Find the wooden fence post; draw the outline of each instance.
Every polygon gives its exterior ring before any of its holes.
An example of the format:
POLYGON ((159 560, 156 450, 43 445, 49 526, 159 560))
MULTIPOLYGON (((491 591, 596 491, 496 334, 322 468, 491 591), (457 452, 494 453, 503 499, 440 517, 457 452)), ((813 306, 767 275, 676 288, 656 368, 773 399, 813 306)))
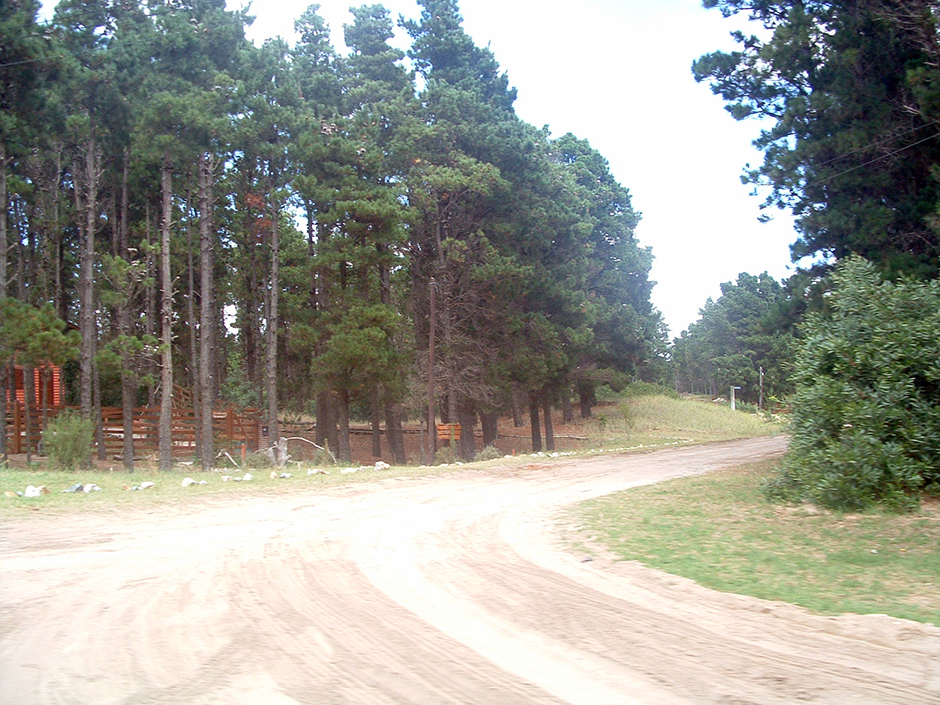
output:
POLYGON ((14 429, 13 442, 13 453, 18 454, 22 452, 22 439, 21 437, 23 421, 21 409, 18 401, 13 401, 13 425, 14 429))
POLYGON ((226 411, 226 428, 227 440, 230 445, 235 442, 235 416, 233 407, 229 406, 226 411))

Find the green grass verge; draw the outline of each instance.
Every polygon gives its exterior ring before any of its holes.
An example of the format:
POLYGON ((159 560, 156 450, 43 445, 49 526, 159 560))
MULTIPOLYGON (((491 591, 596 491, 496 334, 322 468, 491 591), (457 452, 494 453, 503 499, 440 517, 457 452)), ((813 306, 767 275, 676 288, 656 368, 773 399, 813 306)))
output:
MULTIPOLYGON (((288 480, 270 479, 270 468, 247 468, 255 478, 249 483, 222 482, 222 475, 242 476, 244 471, 233 468, 211 473, 200 473, 196 467, 177 465, 171 473, 161 473, 140 462, 134 475, 125 474, 116 461, 112 472, 90 471, 64 472, 52 470, 38 464, 30 468, 6 468, 0 464, 0 515, 22 515, 24 511, 65 513, 70 511, 105 510, 119 507, 209 501, 213 499, 292 491, 392 477, 414 477, 446 472, 448 468, 398 467, 379 472, 367 468, 354 474, 342 474, 339 468, 328 467, 330 474, 306 475, 309 464, 291 464, 286 470, 294 475, 288 480), (71 494, 61 491, 75 484, 97 484, 103 492, 71 494), (49 494, 31 498, 15 496, 28 486, 47 486, 49 494), (124 489, 146 481, 154 482, 156 487, 135 493, 124 489), (207 484, 181 488, 181 480, 188 475, 207 484)), ((657 446, 725 440, 780 432, 782 426, 742 412, 732 412, 727 406, 694 399, 680 399, 663 396, 644 396, 598 407, 594 417, 577 423, 577 433, 590 439, 579 453, 619 451, 657 446)), ((522 455, 513 459, 497 459, 489 462, 500 464, 529 462, 531 456, 522 455)))
POLYGON ((271 468, 247 468, 253 479, 247 482, 222 481, 226 475, 242 478, 245 470, 201 472, 196 467, 176 466, 169 473, 143 468, 130 475, 120 471, 109 472, 91 471, 66 472, 39 468, 25 469, 0 467, 0 517, 22 516, 26 513, 63 514, 76 511, 106 511, 128 507, 142 507, 172 504, 204 503, 226 499, 278 494, 338 485, 387 479, 418 477, 446 471, 435 467, 397 467, 381 471, 366 466, 351 474, 343 474, 338 466, 327 468, 329 474, 306 475, 308 467, 293 465, 285 470, 293 476, 286 479, 271 476, 271 468), (37 497, 22 497, 15 493, 24 491, 27 485, 45 486, 49 492, 37 497), (76 484, 94 484, 101 488, 100 492, 67 493, 62 491, 76 484), (133 492, 129 488, 147 481, 155 483, 152 488, 133 492), (182 488, 182 480, 187 477, 207 483, 182 488))
POLYGON ((698 443, 777 434, 784 430, 784 424, 769 421, 757 415, 731 410, 728 405, 695 399, 660 396, 644 396, 628 399, 616 404, 597 407, 593 418, 584 424, 584 433, 594 441, 593 445, 602 450, 643 445, 662 445, 672 443, 698 443))
POLYGON ((763 482, 777 471, 777 462, 767 462, 625 491, 576 506, 569 515, 575 527, 591 541, 605 546, 622 560, 634 560, 692 580, 712 589, 797 604, 821 613, 880 613, 940 625, 940 504, 927 502, 915 516, 872 513, 852 515, 832 513, 807 506, 785 506, 768 503, 762 494, 763 482))

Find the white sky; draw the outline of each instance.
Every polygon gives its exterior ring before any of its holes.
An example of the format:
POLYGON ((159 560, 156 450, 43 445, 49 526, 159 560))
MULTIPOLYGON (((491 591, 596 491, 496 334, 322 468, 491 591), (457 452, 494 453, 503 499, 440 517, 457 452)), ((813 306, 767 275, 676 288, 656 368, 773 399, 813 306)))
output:
MULTIPOLYGON (((744 165, 761 163, 761 156, 749 144, 759 129, 755 122, 736 123, 706 85, 693 82, 690 63, 704 53, 735 48, 729 34, 742 20, 725 20, 717 10, 703 10, 700 0, 562 0, 459 0, 465 29, 481 47, 488 45, 518 91, 517 115, 537 127, 548 125, 555 137, 570 132, 590 142, 609 161, 613 174, 632 194, 634 208, 644 215, 637 232, 642 244, 651 246, 655 257, 652 278, 658 282, 652 297, 674 336, 694 321, 707 298, 720 296, 719 283, 736 279, 740 272, 758 274, 766 270, 779 279, 790 273, 788 245, 796 238, 789 214, 775 211, 772 223, 758 223, 760 197, 749 196, 750 188, 739 181, 744 165)), ((276 34, 294 42, 293 22, 310 3, 305 0, 271 0, 251 5, 256 18, 248 36, 257 43, 276 34)), ((333 29, 334 45, 343 50, 342 25, 351 21, 349 0, 320 0, 320 13, 333 29)), ((419 9, 414 0, 384 0, 393 17, 419 18, 419 9)), ((242 0, 229 0, 229 8, 242 7, 242 0)))

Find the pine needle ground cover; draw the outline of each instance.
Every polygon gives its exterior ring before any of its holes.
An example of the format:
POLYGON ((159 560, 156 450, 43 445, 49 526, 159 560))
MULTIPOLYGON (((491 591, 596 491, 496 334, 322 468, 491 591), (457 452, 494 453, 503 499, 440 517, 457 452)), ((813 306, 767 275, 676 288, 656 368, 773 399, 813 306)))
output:
POLYGON ((777 460, 630 490, 581 504, 569 514, 574 527, 590 541, 605 546, 622 560, 635 560, 717 590, 792 603, 823 613, 878 613, 940 625, 940 501, 926 501, 918 513, 902 515, 884 513, 842 514, 812 507, 772 504, 765 499, 762 486, 777 470, 777 460))

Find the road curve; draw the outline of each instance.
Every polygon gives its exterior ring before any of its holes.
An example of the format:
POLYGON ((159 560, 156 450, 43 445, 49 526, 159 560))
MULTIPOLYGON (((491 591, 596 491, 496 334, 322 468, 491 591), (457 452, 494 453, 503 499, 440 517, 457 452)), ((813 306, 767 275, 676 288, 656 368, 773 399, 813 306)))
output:
POLYGON ((373 482, 280 496, 219 501, 202 506, 7 522, 0 529, 0 704, 357 704, 492 704, 655 705, 699 703, 730 705, 940 703, 940 629, 881 616, 820 617, 787 605, 713 592, 686 581, 632 564, 591 561, 566 549, 553 528, 559 512, 573 503, 618 490, 777 455, 785 449, 783 438, 768 438, 634 454, 486 469, 466 469, 444 476, 416 479, 388 477, 373 482))

